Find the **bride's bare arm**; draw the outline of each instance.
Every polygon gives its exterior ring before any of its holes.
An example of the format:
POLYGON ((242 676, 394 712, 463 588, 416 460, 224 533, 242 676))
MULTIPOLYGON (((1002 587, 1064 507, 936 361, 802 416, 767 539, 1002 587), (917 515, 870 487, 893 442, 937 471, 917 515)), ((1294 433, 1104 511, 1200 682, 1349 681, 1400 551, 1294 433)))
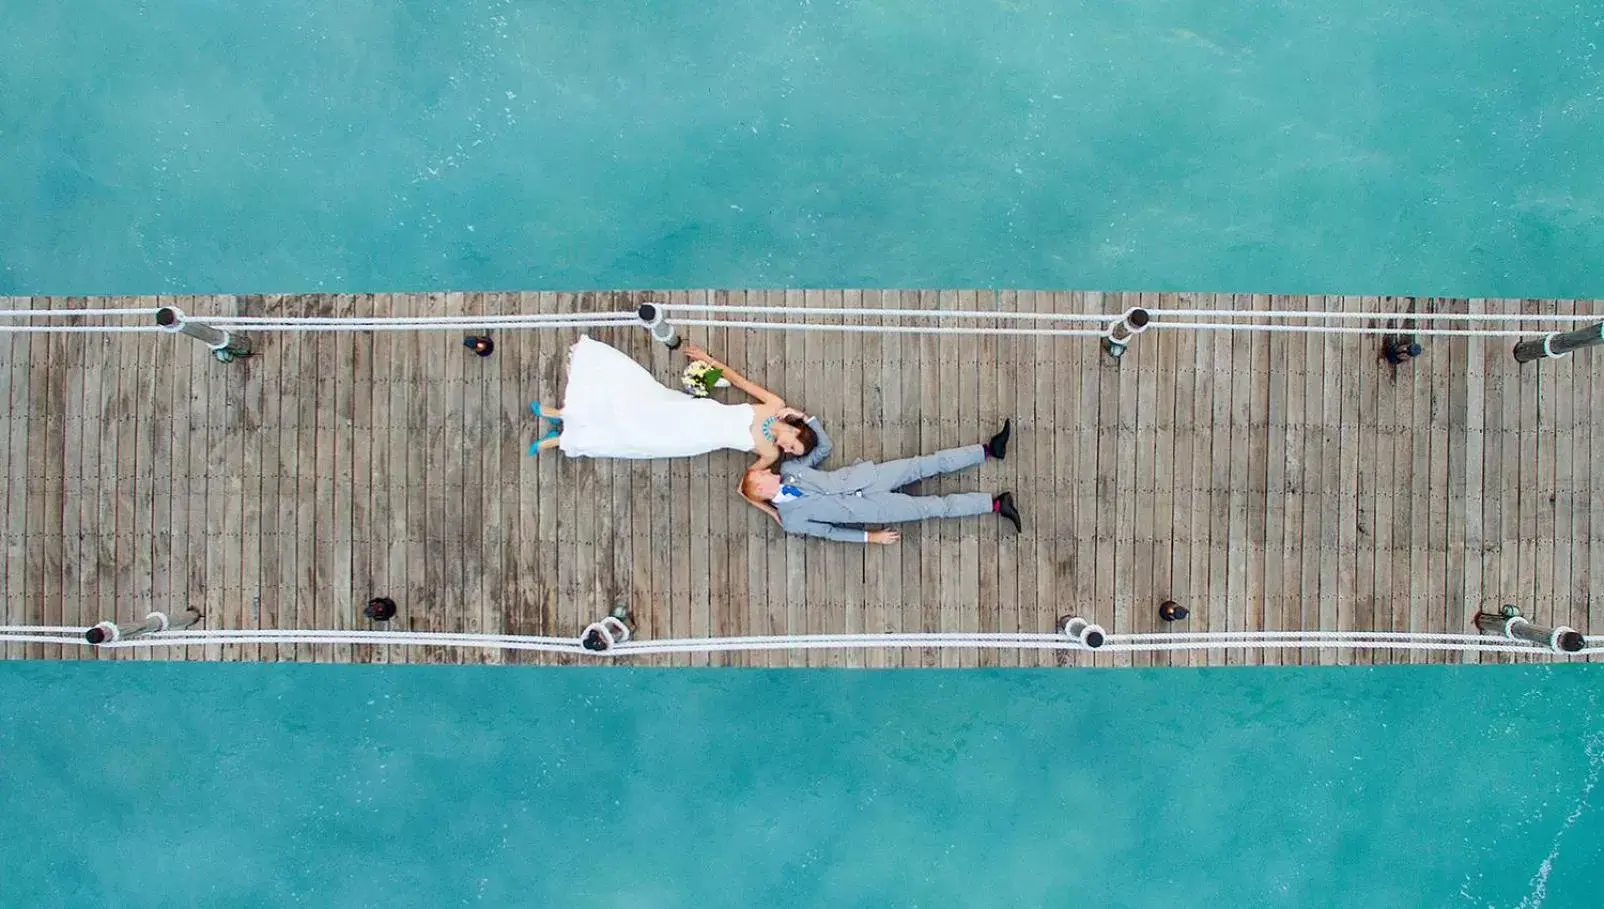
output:
POLYGON ((743 392, 766 405, 783 406, 785 402, 780 396, 748 379, 724 363, 714 358, 703 349, 695 345, 687 343, 680 346, 680 350, 691 359, 704 361, 722 371, 722 377, 743 392))

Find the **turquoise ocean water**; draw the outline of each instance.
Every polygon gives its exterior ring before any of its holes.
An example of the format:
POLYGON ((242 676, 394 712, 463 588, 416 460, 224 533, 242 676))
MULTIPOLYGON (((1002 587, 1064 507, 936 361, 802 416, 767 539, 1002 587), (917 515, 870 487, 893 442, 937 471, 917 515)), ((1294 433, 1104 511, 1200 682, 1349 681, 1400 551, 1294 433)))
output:
MULTIPOLYGON (((1560 296, 1598 294, 1604 273, 1600 14, 1587 4, 1348 0, 1334 4, 990 0, 846 2, 407 2, 10 0, 0 35, 0 292, 58 294, 674 286, 999 286, 1560 296)), ((1604 822, 1598 806, 1604 727, 1597 667, 968 673, 730 672, 39 663, 0 665, 0 908, 53 906, 1239 906, 1597 907, 1604 888, 1604 822)))
POLYGON ((1333 2, 923 0, 546 0, 209 2, 205 0, 8 0, 0 53, 0 294, 755 286, 1000 287, 1585 297, 1604 292, 1604 88, 1599 7, 1570 0, 1340 0, 1333 2))
POLYGON ((1604 887, 1604 674, 1599 667, 853 672, 35 663, 0 666, 0 906, 173 906, 986 907, 1596 907, 1604 887))

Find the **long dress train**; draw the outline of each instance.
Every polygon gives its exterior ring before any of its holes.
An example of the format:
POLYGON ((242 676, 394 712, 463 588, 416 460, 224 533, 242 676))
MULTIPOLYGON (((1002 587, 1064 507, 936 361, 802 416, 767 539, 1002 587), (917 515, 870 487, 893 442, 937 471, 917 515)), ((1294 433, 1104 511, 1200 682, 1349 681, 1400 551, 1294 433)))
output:
POLYGON ((725 448, 741 451, 754 450, 751 428, 754 408, 749 404, 728 405, 710 399, 694 398, 660 384, 646 369, 612 346, 583 336, 572 346, 562 408, 562 428, 558 448, 569 457, 644 459, 690 457, 725 448))

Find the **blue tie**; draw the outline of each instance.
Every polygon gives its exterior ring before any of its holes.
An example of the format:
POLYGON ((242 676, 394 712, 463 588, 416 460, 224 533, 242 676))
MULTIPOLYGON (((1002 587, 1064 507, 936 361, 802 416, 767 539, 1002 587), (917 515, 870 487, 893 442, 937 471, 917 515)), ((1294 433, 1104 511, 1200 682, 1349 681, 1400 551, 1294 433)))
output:
POLYGON ((790 485, 782 485, 781 492, 789 496, 799 498, 803 496, 802 491, 797 487, 790 485))

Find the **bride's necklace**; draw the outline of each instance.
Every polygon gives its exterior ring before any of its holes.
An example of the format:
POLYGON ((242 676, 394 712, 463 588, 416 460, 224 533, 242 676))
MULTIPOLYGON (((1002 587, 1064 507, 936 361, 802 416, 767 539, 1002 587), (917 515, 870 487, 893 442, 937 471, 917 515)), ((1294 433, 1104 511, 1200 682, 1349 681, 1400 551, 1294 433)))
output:
POLYGON ((772 431, 772 424, 777 420, 777 415, 766 418, 760 426, 761 433, 768 441, 773 442, 778 441, 772 431))

